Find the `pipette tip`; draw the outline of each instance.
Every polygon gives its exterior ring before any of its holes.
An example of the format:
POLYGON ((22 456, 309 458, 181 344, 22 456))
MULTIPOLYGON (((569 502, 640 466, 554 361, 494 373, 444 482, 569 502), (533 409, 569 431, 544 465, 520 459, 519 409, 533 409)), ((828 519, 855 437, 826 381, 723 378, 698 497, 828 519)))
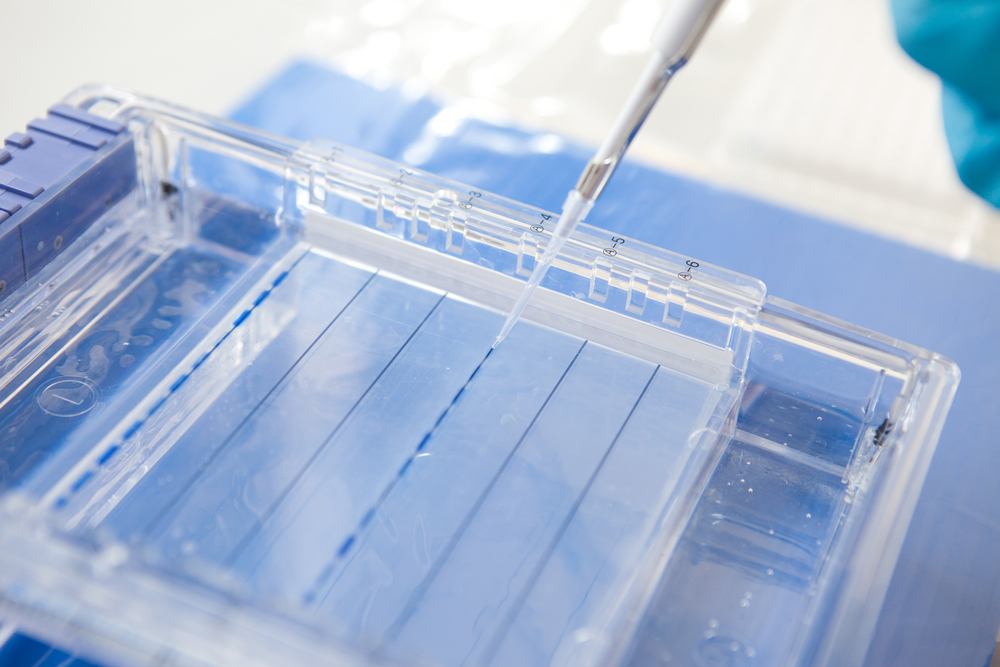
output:
POLYGON ((511 310, 497 338, 490 349, 494 349, 506 338, 524 310, 533 294, 566 241, 571 231, 587 216, 595 201, 586 199, 576 190, 571 190, 563 206, 563 211, 554 233, 541 257, 536 263, 532 273, 511 310))
POLYGON ((500 332, 490 349, 495 349, 508 335, 519 318, 532 294, 537 286, 544 272, 544 267, 537 267, 508 315, 500 332))

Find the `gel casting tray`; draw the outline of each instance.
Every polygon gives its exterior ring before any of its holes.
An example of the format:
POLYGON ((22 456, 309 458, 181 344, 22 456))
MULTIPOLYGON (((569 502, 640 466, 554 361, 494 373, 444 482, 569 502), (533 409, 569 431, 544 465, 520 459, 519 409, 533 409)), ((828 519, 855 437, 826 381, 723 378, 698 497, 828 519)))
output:
POLYGON ((9 209, 0 227, 5 283, 0 292, 0 612, 6 637, 33 637, 101 665, 647 665, 848 665, 862 662, 926 470, 959 377, 955 365, 939 356, 767 296, 761 282, 585 225, 574 234, 509 339, 489 352, 505 314, 547 242, 556 216, 329 142, 295 143, 108 87, 81 88, 11 141, 1 183, 9 209))

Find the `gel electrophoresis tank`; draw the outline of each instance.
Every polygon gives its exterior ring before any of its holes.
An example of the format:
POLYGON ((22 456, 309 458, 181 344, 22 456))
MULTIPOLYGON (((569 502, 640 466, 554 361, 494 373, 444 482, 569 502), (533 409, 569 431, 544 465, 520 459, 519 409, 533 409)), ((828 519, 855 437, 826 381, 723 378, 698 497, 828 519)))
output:
POLYGON ((959 372, 946 359, 770 297, 760 282, 584 225, 571 239, 509 339, 490 352, 500 324, 554 227, 552 215, 331 143, 300 145, 109 88, 81 89, 22 135, 35 139, 0 167, 19 207, 0 222, 0 251, 13 257, 0 303, 0 616, 8 635, 33 636, 106 665, 426 664, 431 665, 847 665, 861 662, 959 372), (92 144, 30 198, 31 162, 77 149, 92 144))

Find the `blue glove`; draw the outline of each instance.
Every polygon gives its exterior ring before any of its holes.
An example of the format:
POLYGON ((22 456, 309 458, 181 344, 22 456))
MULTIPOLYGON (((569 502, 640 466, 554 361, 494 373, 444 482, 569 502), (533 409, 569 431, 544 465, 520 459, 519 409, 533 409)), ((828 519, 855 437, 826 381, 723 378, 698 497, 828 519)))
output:
POLYGON ((916 61, 939 75, 943 84, 942 102, 946 136, 961 179, 968 187, 995 206, 1000 208, 1000 0, 891 0, 898 39, 904 50, 916 61))

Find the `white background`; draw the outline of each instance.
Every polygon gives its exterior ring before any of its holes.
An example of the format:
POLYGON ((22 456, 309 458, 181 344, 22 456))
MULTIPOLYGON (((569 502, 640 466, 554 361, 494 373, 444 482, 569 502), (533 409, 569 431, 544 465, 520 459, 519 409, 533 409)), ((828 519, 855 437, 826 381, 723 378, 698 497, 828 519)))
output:
MULTIPOLYGON (((308 57, 379 85, 402 84, 412 93, 428 91, 460 103, 470 113, 524 122, 598 144, 648 54, 648 37, 670 0, 302 0, 180 1, 151 3, 121 0, 75 2, 2 0, 5 88, 0 94, 0 134, 15 131, 79 84, 110 82, 203 111, 224 114, 295 57, 308 57)), ((676 76, 633 147, 633 156, 963 260, 1000 267, 1000 215, 963 189, 955 175, 941 129, 938 82, 906 58, 894 41, 887 0, 730 0, 690 65, 676 76)))

